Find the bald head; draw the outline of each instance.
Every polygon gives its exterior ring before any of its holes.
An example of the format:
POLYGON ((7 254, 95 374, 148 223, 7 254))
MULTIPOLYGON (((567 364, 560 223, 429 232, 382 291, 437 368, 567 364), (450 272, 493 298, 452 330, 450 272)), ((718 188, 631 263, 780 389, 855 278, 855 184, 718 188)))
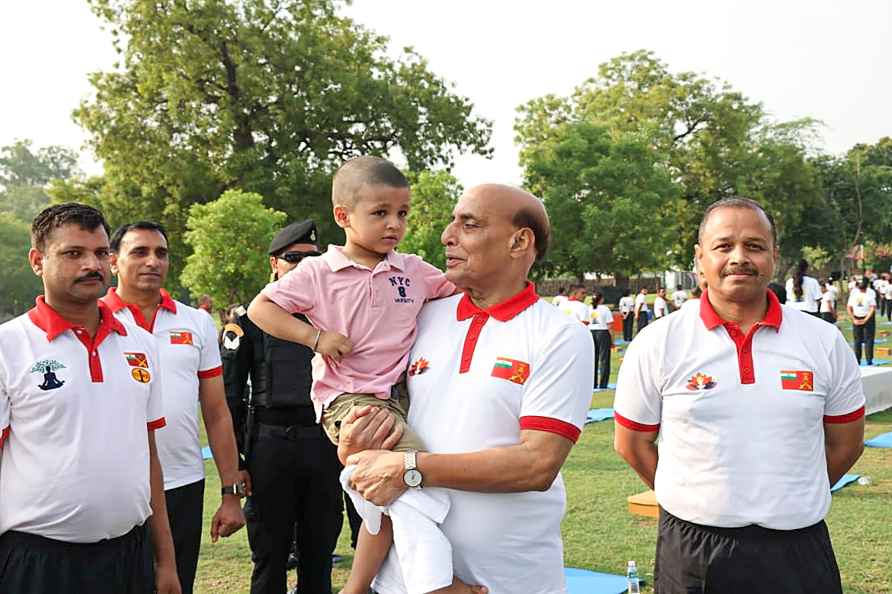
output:
POLYGON ((491 208, 493 213, 510 221, 517 229, 529 228, 534 236, 535 260, 539 261, 543 259, 547 251, 550 238, 550 223, 543 202, 529 192, 513 186, 498 184, 481 184, 468 190, 464 195, 486 203, 487 207, 491 208))
POLYGON ((332 206, 343 206, 349 209, 353 208, 359 200, 360 192, 364 186, 382 185, 394 188, 409 188, 409 182, 399 169, 388 160, 373 156, 361 156, 345 162, 336 172, 332 183, 332 206))

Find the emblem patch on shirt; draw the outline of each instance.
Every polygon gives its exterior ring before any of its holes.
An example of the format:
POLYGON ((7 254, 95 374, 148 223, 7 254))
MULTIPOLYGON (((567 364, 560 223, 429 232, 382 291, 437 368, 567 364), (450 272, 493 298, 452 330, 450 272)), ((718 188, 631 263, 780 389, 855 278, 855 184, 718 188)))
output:
POLYGON ((782 389, 789 390, 808 391, 810 392, 814 390, 814 375, 812 371, 796 370, 781 370, 780 375, 781 377, 782 389))
POLYGON ((695 391, 712 389, 717 383, 713 377, 699 371, 690 378, 686 386, 688 390, 695 391))
POLYGON ((429 361, 422 357, 417 360, 411 364, 407 372, 409 376, 412 376, 420 374, 427 370, 430 366, 429 361))
POLYGON ((530 367, 528 363, 498 356, 491 372, 491 376, 507 380, 522 385, 526 382, 530 374, 530 367))
POLYGON ((149 368, 148 364, 147 357, 144 353, 129 352, 125 352, 124 355, 128 363, 131 367, 135 367, 147 369, 149 368))
POLYGON ((137 367, 131 370, 131 375, 134 380, 140 383, 148 383, 151 379, 151 375, 149 371, 141 367, 137 367))
POLYGON ((37 386, 42 390, 47 391, 56 389, 62 387, 66 381, 58 378, 55 373, 58 370, 67 368, 64 364, 53 359, 48 360, 41 360, 35 363, 31 368, 30 373, 41 373, 43 377, 43 382, 37 386))
POLYGON ((170 344, 193 345, 193 337, 191 332, 187 331, 170 331, 170 344))

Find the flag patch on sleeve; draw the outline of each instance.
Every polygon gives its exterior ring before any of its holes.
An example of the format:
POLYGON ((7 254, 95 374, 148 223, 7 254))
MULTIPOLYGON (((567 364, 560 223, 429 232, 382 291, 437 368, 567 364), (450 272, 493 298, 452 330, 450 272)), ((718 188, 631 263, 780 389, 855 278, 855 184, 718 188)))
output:
POLYGON ((813 391, 814 381, 814 375, 812 371, 796 370, 783 370, 780 372, 782 385, 782 389, 788 390, 809 391, 813 391))
POLYGON ((530 368, 528 363, 498 356, 491 372, 491 376, 505 379, 523 386, 529 377, 530 372, 530 368))
POLYGON ((170 344, 193 345, 193 337, 191 332, 185 331, 170 331, 170 344))

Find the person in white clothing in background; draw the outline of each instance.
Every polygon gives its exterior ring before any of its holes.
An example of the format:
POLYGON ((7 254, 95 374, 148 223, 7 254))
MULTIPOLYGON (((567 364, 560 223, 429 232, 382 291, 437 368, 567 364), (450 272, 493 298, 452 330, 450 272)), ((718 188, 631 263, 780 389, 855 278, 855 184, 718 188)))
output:
POLYGON ((578 284, 574 284, 569 287, 568 296, 559 307, 561 312, 577 320, 588 329, 592 314, 592 309, 589 305, 585 303, 586 291, 584 285, 578 284))
POLYGON ((607 389, 611 370, 610 362, 612 342, 611 326, 613 322, 613 313, 603 302, 603 294, 597 290, 592 293, 592 309, 590 329, 592 336, 595 350, 594 389, 607 389))
POLYGON ((787 294, 786 305, 790 306, 817 316, 819 312, 819 307, 822 293, 820 285, 816 279, 806 275, 808 268, 808 262, 801 259, 797 266, 797 269, 792 278, 788 279, 786 285, 786 292, 787 294))
POLYGON ((672 295, 672 299, 673 305, 676 310, 680 309, 681 307, 689 298, 688 292, 684 290, 681 284, 676 285, 676 291, 672 295))
POLYGON ((624 342, 630 342, 633 337, 633 328, 634 320, 633 313, 635 306, 635 300, 631 296, 631 291, 627 288, 623 290, 623 294, 618 303, 618 309, 622 317, 623 335, 624 342))
POLYGON ((646 300, 648 292, 647 288, 641 288, 635 299, 635 303, 634 316, 637 321, 637 332, 640 333, 645 326, 649 323, 649 307, 646 300))
POLYGON ((566 291, 565 287, 559 287, 558 292, 552 300, 552 304, 559 307, 567 301, 566 291))
POLYGON ((666 296, 666 292, 665 288, 659 288, 654 303, 654 319, 659 319, 669 314, 669 307, 665 298, 666 296))

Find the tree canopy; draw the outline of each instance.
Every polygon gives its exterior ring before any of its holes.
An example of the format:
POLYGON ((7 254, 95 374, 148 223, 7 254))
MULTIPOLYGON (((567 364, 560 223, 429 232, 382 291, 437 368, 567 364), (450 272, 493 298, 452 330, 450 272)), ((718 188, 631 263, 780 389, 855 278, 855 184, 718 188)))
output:
POLYGON ((455 93, 451 85, 429 70, 426 60, 408 47, 393 58, 386 39, 337 13, 343 3, 333 0, 202 0, 186 3, 173 0, 90 0, 93 9, 115 36, 121 60, 116 70, 90 76, 96 97, 82 103, 73 116, 90 134, 90 145, 105 165, 105 176, 96 201, 116 212, 137 210, 166 224, 174 236, 183 232, 190 205, 209 202, 231 188, 261 194, 266 205, 284 212, 291 218, 315 218, 324 239, 342 237, 330 217, 330 175, 346 159, 363 154, 388 155, 404 160, 410 170, 420 171, 436 166, 450 167, 457 151, 489 155, 490 123, 474 114, 470 100, 455 93))

